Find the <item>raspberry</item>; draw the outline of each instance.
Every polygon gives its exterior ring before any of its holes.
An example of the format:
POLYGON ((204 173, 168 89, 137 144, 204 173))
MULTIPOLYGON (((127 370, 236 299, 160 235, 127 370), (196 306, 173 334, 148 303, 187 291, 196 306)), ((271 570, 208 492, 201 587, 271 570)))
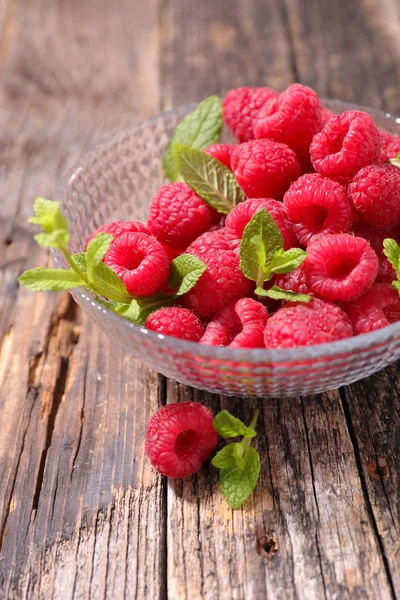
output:
POLYGON ((153 467, 160 473, 169 477, 176 478, 186 477, 198 471, 202 464, 206 460, 217 443, 218 435, 213 426, 213 415, 211 411, 200 403, 187 401, 175 404, 170 404, 161 408, 152 416, 147 425, 145 451, 153 467))
POLYGON ((310 147, 310 156, 315 170, 325 177, 329 177, 342 183, 347 183, 356 172, 363 167, 377 161, 380 155, 381 143, 381 137, 379 131, 370 115, 364 112, 354 110, 350 110, 339 115, 333 116, 325 125, 321 132, 317 133, 314 137, 310 147))
POLYGON ((383 162, 389 161, 387 160, 391 159, 396 158, 400 153, 400 137, 396 137, 392 136, 393 140, 384 147, 385 159, 383 162))
POLYGON ((307 304, 288 304, 279 309, 276 313, 269 318, 264 333, 264 340, 266 348, 287 348, 312 345, 336 341, 353 335, 352 326, 348 317, 338 306, 314 298, 307 304))
POLYGON ((376 164, 361 169, 354 178, 348 187, 348 195, 350 200, 354 205, 357 211, 365 222, 374 227, 386 227, 400 223, 400 169, 394 165, 386 164, 376 164))
POLYGON ((207 255, 203 255, 201 259, 207 266, 206 270, 193 288, 183 296, 182 301, 185 307, 191 309, 201 318, 210 318, 215 314, 229 302, 236 299, 246 296, 250 286, 250 281, 244 277, 239 266, 239 257, 234 251, 228 251, 218 250, 207 255))
POLYGON ((169 273, 169 260, 160 243, 152 237, 142 233, 124 233, 114 239, 104 259, 105 264, 112 268, 122 281, 130 294, 141 297, 155 294, 167 280, 169 273))
POLYGON ((293 183, 285 195, 283 201, 287 214, 293 225, 293 229, 300 243, 305 246, 317 235, 333 233, 346 232, 350 230, 352 223, 351 205, 342 186, 338 183, 317 174, 306 174, 293 183))
POLYGON ((305 170, 309 170, 311 166, 309 147, 314 135, 323 128, 322 113, 322 105, 316 93, 311 89, 300 84, 292 84, 279 96, 268 101, 260 110, 254 122, 254 132, 256 138, 267 138, 284 143, 296 152, 300 162, 305 170))
POLYGON ((359 225, 354 230, 354 234, 367 240, 377 255, 379 262, 379 267, 376 282, 383 282, 390 283, 397 278, 395 271, 390 263, 384 253, 383 242, 385 238, 394 238, 398 242, 400 241, 400 237, 395 229, 390 230, 376 229, 371 229, 359 225))
POLYGON ((232 169, 238 183, 249 198, 270 197, 280 199, 288 188, 291 182, 296 180, 301 174, 301 169, 295 153, 285 144, 266 139, 260 139, 247 142, 236 147, 231 156, 232 169))
POLYGON ((378 283, 373 285, 371 289, 357 300, 349 304, 344 304, 343 307, 352 322, 355 335, 366 333, 379 329, 399 320, 400 320, 400 298, 398 292, 394 290, 389 283, 378 283))
POLYGON ((261 107, 270 99, 279 96, 278 92, 268 88, 258 87, 244 87, 232 89, 228 92, 223 101, 223 117, 226 124, 233 132, 239 142, 245 142, 254 138, 253 121, 261 107))
POLYGON ((216 346, 228 346, 232 348, 260 348, 264 346, 263 335, 265 325, 268 319, 268 313, 264 306, 258 302, 249 298, 242 298, 242 299, 231 302, 219 311, 208 324, 204 334, 200 341, 201 344, 216 346))
POLYGON ((143 223, 136 221, 114 221, 100 227, 86 240, 85 249, 86 250, 88 244, 94 237, 100 233, 108 233, 114 235, 114 237, 117 237, 123 233, 131 232, 140 233, 151 235, 150 231, 143 223))
POLYGON ((169 260, 171 262, 176 258, 183 253, 183 249, 174 248, 165 244, 161 243, 161 244, 163 248, 166 253, 169 260))
POLYGON ((195 314, 188 309, 177 307, 162 308, 150 314, 147 318, 145 325, 146 328, 159 333, 178 338, 198 342, 204 333, 204 326, 195 314))
POLYGON ((197 237, 209 229, 212 222, 211 211, 207 204, 185 183, 177 182, 167 184, 161 187, 156 194, 151 205, 148 226, 152 234, 161 242, 175 248, 185 248, 197 237))
POLYGON ((244 229, 255 213, 264 208, 266 209, 275 221, 283 237, 285 250, 297 245, 297 240, 291 224, 288 220, 286 210, 283 203, 269 198, 257 198, 246 200, 235 207, 228 215, 225 222, 225 235, 231 248, 235 250, 239 248, 244 229))
POLYGON ((274 276, 273 280, 273 284, 285 290, 291 290, 297 293, 313 295, 308 286, 306 282, 304 268, 304 262, 296 269, 290 273, 282 274, 274 276))
POLYGON ((203 151, 212 156, 218 160, 228 168, 231 169, 231 155, 233 151, 237 146, 233 144, 229 144, 217 143, 210 146, 203 151))
POLYGON ((194 255, 200 258, 205 254, 207 254, 216 250, 229 250, 230 248, 225 233, 225 228, 207 232, 198 237, 185 251, 185 253, 194 255))
POLYGON ((303 262, 307 284, 313 293, 324 299, 335 301, 349 301, 354 300, 363 294, 373 285, 378 269, 379 263, 376 254, 365 239, 348 234, 333 234, 322 236, 307 247, 307 259, 303 262))

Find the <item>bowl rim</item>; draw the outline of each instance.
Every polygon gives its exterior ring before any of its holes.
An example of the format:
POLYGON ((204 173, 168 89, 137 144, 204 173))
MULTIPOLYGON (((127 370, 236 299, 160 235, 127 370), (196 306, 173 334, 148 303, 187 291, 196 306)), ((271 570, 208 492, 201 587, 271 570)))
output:
MULTIPOLYGON (((84 301, 81 305, 88 302, 115 324, 117 330, 122 326, 131 329, 135 329, 137 333, 143 336, 143 341, 148 338, 155 343, 163 342, 165 350, 169 348, 173 351, 183 353, 196 354, 205 358, 238 363, 252 362, 257 364, 272 363, 300 363, 314 359, 336 357, 383 346, 400 338, 400 321, 375 331, 332 342, 284 349, 258 348, 241 349, 217 346, 210 346, 161 334, 147 329, 143 326, 138 325, 111 311, 94 300, 84 288, 76 288, 69 291, 76 301, 79 296, 84 301)), ((77 162, 67 170, 57 189, 57 196, 61 201, 62 207, 70 188, 77 176, 82 174, 82 163, 86 162, 100 150, 107 147, 122 138, 144 129, 152 123, 172 117, 183 116, 195 108, 196 104, 188 104, 169 110, 164 111, 148 119, 108 136, 91 150, 83 154, 77 162)), ((344 110, 362 110, 370 114, 378 116, 400 126, 400 118, 381 110, 335 99, 321 99, 326 108, 340 108, 344 110)), ((52 256, 58 268, 66 267, 65 259, 58 250, 51 249, 52 256)))

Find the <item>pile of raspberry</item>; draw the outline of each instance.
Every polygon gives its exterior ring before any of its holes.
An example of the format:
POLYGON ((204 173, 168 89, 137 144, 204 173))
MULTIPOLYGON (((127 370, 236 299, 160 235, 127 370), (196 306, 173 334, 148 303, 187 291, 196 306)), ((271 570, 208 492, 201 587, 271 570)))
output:
POLYGON ((104 260, 120 277, 130 294, 139 297, 151 296, 165 289, 172 259, 184 253, 197 256, 208 267, 195 286, 171 306, 157 310, 148 316, 145 327, 159 333, 207 345, 237 348, 286 348, 329 342, 376 330, 400 319, 400 298, 390 284, 397 276, 383 253, 383 240, 388 237, 400 240, 400 169, 388 161, 400 153, 400 138, 378 128, 369 114, 355 109, 336 115, 325 109, 313 89, 295 83, 281 93, 267 88, 242 88, 230 90, 223 101, 223 120, 238 141, 234 144, 215 144, 204 150, 231 170, 247 198, 225 215, 220 214, 183 182, 167 183, 159 189, 152 201, 147 225, 136 222, 112 223, 99 229, 116 236, 104 260), (274 301, 254 295, 255 286, 241 271, 239 254, 241 237, 248 222, 260 209, 266 209, 275 221, 283 237, 285 250, 302 247, 308 255, 301 266, 291 273, 274 276, 264 287, 274 286, 313 296, 309 303, 274 301))

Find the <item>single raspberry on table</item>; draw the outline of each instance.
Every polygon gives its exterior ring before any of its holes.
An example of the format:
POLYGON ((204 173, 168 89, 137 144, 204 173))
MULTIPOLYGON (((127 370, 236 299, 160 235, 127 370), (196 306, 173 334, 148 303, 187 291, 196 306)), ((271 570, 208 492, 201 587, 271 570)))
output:
POLYGON ((351 205, 344 188, 338 183, 315 173, 304 175, 294 182, 284 196, 283 203, 296 235, 301 244, 305 246, 316 236, 323 234, 346 232, 350 231, 352 224, 352 214, 351 205))
POLYGON ((195 193, 190 186, 183 182, 167 183, 159 189, 153 199, 150 209, 150 215, 148 221, 148 227, 153 235, 162 243, 172 247, 182 249, 187 247, 197 237, 209 229, 212 223, 213 216, 217 214, 215 210, 208 206, 206 202, 195 193))
POLYGON ((194 287, 182 297, 182 304, 187 308, 194 311, 201 318, 207 319, 212 317, 229 302, 243 297, 247 295, 250 285, 250 281, 245 277, 240 269, 238 254, 233 251, 216 250, 211 253, 200 256, 202 260, 208 267, 194 287))
POLYGON ((377 283, 365 294, 352 303, 346 305, 342 305, 352 322, 355 335, 366 333, 379 329, 399 320, 400 320, 400 297, 397 291, 393 289, 389 283, 377 283))
POLYGON ((309 154, 309 147, 314 135, 323 128, 322 113, 322 105, 316 93, 312 89, 300 84, 293 84, 277 97, 271 99, 259 110, 254 122, 254 132, 256 138, 268 138, 288 145, 296 154, 304 170, 309 171, 312 167, 309 154))
POLYGON ((275 275, 272 281, 272 285, 278 286, 282 289, 289 291, 293 291, 297 293, 302 294, 313 295, 306 282, 305 274, 304 269, 304 262, 297 268, 289 273, 275 275))
POLYGON ((353 229, 356 236, 366 239, 377 255, 379 262, 379 267, 376 282, 381 282, 390 283, 397 278, 397 276, 394 269, 388 260, 384 253, 383 241, 387 238, 394 238, 399 244, 400 240, 400 236, 395 227, 387 230, 381 229, 370 228, 364 225, 359 224, 353 229))
POLYGON ((223 100, 223 118, 225 123, 232 131, 239 142, 245 142, 254 139, 253 121, 261 107, 270 99, 279 96, 278 92, 268 88, 262 87, 244 87, 232 89, 228 92, 223 100))
POLYGON ((348 195, 350 200, 354 205, 362 220, 372 227, 384 228, 400 223, 400 169, 394 165, 386 164, 376 164, 365 167, 358 172, 351 182, 347 189, 348 195))
POLYGON ((228 346, 232 348, 260 348, 264 346, 263 335, 265 325, 268 319, 268 312, 264 306, 258 302, 249 298, 243 298, 228 304, 217 313, 212 319, 207 326, 203 336, 200 340, 200 344, 215 346, 228 346))
POLYGON ((170 265, 168 258, 161 244, 154 237, 141 233, 124 233, 114 239, 104 259, 104 263, 114 270, 124 284, 130 294, 140 297, 152 295, 159 291, 168 278, 170 265))
POLYGON ((92 239, 97 235, 101 233, 107 233, 112 234, 114 238, 124 233, 132 232, 133 233, 143 233, 148 235, 152 235, 150 231, 143 223, 136 221, 114 221, 109 223, 98 228, 86 241, 85 250, 92 239))
POLYGON ((308 304, 295 304, 291 303, 284 306, 269 318, 264 333, 265 348, 290 348, 331 342, 353 336, 353 330, 349 317, 338 307, 332 303, 313 298, 308 304))
POLYGON ((280 200, 293 181, 301 175, 302 171, 295 153, 287 145, 267 139, 258 139, 241 144, 232 152, 231 163, 233 172, 238 183, 249 198, 271 197, 280 200))
POLYGON ((172 478, 183 478, 195 473, 199 470, 202 464, 209 456, 218 441, 218 435, 213 426, 213 415, 211 411, 200 403, 187 401, 175 404, 170 404, 159 409, 150 419, 147 425, 146 432, 145 451, 153 467, 160 473, 172 478))
POLYGON ((325 125, 321 131, 315 135, 310 146, 310 154, 312 163, 316 171, 325 176, 344 184, 348 183, 352 176, 360 169, 375 162, 379 159, 381 148, 381 135, 371 116, 364 112, 355 110, 351 110, 338 115, 333 116, 325 125))
POLYGON ((221 228, 213 231, 209 231, 201 235, 193 242, 188 247, 185 251, 185 253, 194 255, 200 258, 202 255, 219 250, 230 250, 230 247, 226 238, 225 232, 225 228, 221 228))
POLYGON ((146 328, 159 333, 170 336, 182 339, 198 342, 204 333, 204 325, 196 315, 191 311, 187 309, 179 307, 168 307, 159 309, 148 316, 145 325, 146 328))
POLYGON ((217 143, 211 145, 203 151, 212 156, 218 160, 228 168, 231 169, 231 156, 233 151, 236 147, 236 145, 232 144, 217 143))
POLYGON ((286 210, 282 202, 269 198, 252 198, 244 201, 240 203, 227 215, 225 223, 225 236, 230 246, 234 250, 239 249, 244 229, 254 215, 262 209, 266 209, 275 221, 283 237, 285 250, 297 245, 297 240, 291 224, 288 218, 286 210))
POLYGON ((303 264, 307 284, 311 291, 317 296, 327 300, 338 301, 349 301, 354 300, 362 295, 372 286, 377 274, 379 263, 378 259, 374 251, 365 239, 348 234, 330 234, 322 236, 307 247, 307 256, 303 264))

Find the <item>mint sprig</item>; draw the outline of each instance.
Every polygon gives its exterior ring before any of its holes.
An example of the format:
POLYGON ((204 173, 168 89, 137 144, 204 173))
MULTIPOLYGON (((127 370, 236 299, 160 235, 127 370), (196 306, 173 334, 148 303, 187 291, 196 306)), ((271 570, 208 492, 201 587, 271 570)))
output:
MULTIPOLYGON (((245 276, 256 283, 255 293, 260 296, 268 296, 275 299, 286 299, 283 295, 284 291, 276 287, 264 291, 263 286, 265 282, 271 280, 275 274, 289 273, 300 266, 306 257, 306 252, 299 248, 292 248, 286 251, 284 249, 284 241, 281 233, 275 221, 266 209, 262 209, 254 215, 246 226, 243 233, 240 246, 240 268, 245 276), (278 298, 277 293, 282 295, 278 298)), ((303 302, 309 302, 311 297, 290 291, 290 301, 303 302)))
POLYGON ((231 509, 238 509, 249 497, 255 488, 260 472, 260 459, 259 454, 251 445, 251 439, 256 435, 255 428, 259 414, 257 408, 248 427, 239 419, 235 418, 227 411, 222 411, 214 418, 213 425, 217 432, 224 437, 231 437, 244 436, 241 441, 229 444, 216 454, 212 461, 212 465, 220 469, 220 488, 231 509))
POLYGON ((228 168, 215 158, 201 151, 179 143, 175 143, 174 152, 175 163, 182 178, 202 199, 214 208, 220 213, 227 214, 239 203, 245 199, 245 195, 237 183, 233 174, 228 168))
POLYGON ((394 239, 390 238, 386 238, 383 242, 384 252, 385 255, 392 266, 396 273, 397 279, 392 282, 392 287, 400 294, 400 247, 394 239))
POLYGON ((190 147, 202 150, 210 145, 219 141, 221 131, 223 122, 222 117, 222 106, 221 99, 217 96, 210 96, 197 105, 194 111, 186 116, 177 127, 167 146, 163 159, 163 167, 165 175, 172 181, 176 181, 179 175, 179 171, 174 158, 174 150, 175 144, 180 143, 190 147))

